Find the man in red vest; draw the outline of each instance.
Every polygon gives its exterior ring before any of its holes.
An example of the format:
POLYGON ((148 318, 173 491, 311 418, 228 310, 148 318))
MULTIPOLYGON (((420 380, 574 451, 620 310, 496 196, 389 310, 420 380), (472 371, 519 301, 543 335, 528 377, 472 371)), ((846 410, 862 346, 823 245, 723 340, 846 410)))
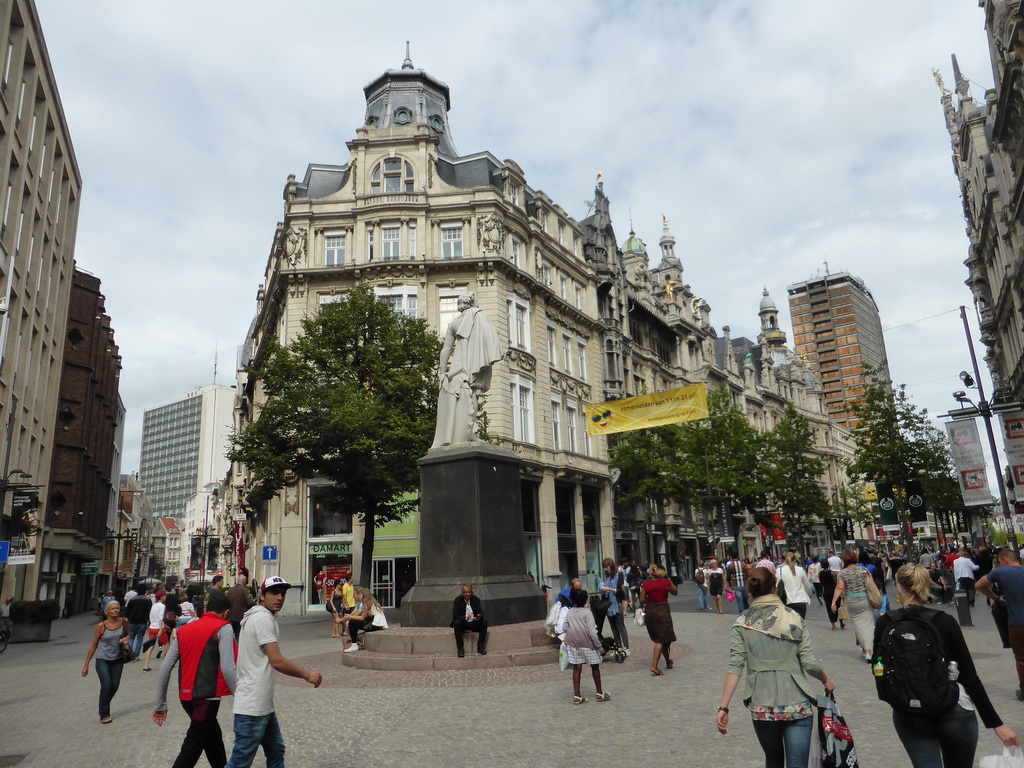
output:
POLYGON ((212 768, 223 768, 227 760, 221 729, 217 717, 221 698, 234 692, 236 681, 235 662, 237 651, 232 625, 226 620, 232 606, 227 596, 220 592, 210 594, 203 617, 179 627, 160 670, 156 700, 152 717, 157 726, 162 726, 167 716, 167 689, 172 668, 180 658, 179 679, 179 699, 191 721, 173 768, 194 768, 203 752, 212 768))

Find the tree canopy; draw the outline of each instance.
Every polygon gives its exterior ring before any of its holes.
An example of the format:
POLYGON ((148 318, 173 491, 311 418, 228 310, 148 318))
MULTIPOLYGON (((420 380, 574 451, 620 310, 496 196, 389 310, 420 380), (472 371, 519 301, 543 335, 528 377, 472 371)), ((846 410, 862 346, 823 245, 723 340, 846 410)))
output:
POLYGON ((769 524, 760 513, 770 508, 782 512, 787 531, 793 538, 802 539, 810 523, 828 515, 830 506, 820 483, 825 469, 823 460, 814 454, 814 436, 809 421, 789 403, 775 429, 761 434, 752 426, 738 405, 733 402, 730 389, 724 387, 708 392, 709 417, 704 420, 628 432, 613 447, 611 464, 621 471, 619 500, 623 502, 641 502, 646 499, 675 501, 685 506, 698 507, 706 495, 730 497, 736 509, 745 509, 753 513, 756 523, 769 524))
POLYGON ((352 514, 365 524, 360 581, 369 584, 375 528, 403 517, 416 508, 419 479, 417 461, 431 446, 436 416, 437 370, 441 342, 425 321, 396 313, 386 304, 377 300, 370 288, 362 286, 350 290, 342 301, 323 305, 317 313, 302 319, 302 333, 286 347, 269 338, 249 372, 256 377, 266 401, 258 402, 254 419, 233 437, 229 459, 247 465, 254 497, 270 498, 286 484, 290 473, 303 478, 317 477, 334 482, 328 494, 341 510, 352 514))
POLYGON ((922 483, 926 500, 932 504, 953 504, 946 509, 960 509, 951 490, 955 482, 946 436, 931 423, 927 410, 917 407, 906 392, 906 385, 893 386, 888 379, 876 371, 870 371, 863 394, 852 404, 851 413, 859 422, 853 431, 855 455, 848 468, 851 474, 867 482, 888 482, 900 498, 908 481, 917 480, 922 483))
POLYGON ((803 550, 806 530, 813 522, 828 516, 829 503, 820 482, 825 471, 825 462, 812 452, 814 448, 814 435, 808 419, 797 411, 791 403, 787 403, 781 419, 765 437, 762 454, 764 490, 771 498, 776 509, 782 513, 788 534, 799 542, 799 549, 803 550))

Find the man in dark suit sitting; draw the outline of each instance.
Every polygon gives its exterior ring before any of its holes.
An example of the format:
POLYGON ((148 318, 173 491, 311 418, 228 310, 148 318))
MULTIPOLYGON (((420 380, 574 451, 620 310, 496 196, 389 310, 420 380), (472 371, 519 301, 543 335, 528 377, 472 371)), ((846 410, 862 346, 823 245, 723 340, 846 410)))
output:
POLYGON ((483 615, 482 602, 473 593, 472 586, 464 584, 461 590, 461 596, 455 598, 453 605, 453 617, 451 625, 453 627, 459 658, 463 658, 465 654, 464 647, 464 633, 470 631, 478 632, 477 650, 480 655, 486 655, 486 642, 487 622, 483 615))

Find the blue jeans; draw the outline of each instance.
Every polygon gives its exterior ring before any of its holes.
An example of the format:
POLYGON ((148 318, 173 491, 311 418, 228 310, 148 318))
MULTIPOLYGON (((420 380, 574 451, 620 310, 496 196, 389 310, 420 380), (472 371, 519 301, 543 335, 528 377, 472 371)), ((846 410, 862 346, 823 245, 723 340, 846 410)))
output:
POLYGON ((137 657, 141 654, 143 644, 147 635, 148 623, 140 624, 129 624, 129 647, 132 648, 134 656, 137 657))
POLYGON ((119 660, 111 661, 100 659, 95 659, 95 669, 100 680, 101 689, 99 699, 99 707, 98 712, 101 719, 110 717, 110 704, 119 687, 124 667, 124 663, 119 660))
POLYGON ((697 584, 699 610, 706 610, 708 607, 708 596, 709 592, 707 584, 697 584))
POLYGON ((950 716, 943 720, 908 714, 894 710, 892 714, 894 726, 914 768, 959 768, 963 766, 973 766, 979 731, 976 714, 957 705, 950 716))
POLYGON ((797 720, 779 721, 766 721, 754 720, 753 725, 755 734, 765 755, 765 768, 807 768, 814 721, 814 716, 797 720))
POLYGON ((731 587, 736 597, 735 603, 736 602, 738 609, 738 613, 742 613, 749 608, 749 602, 747 590, 745 586, 742 587, 731 587))
POLYGON ((232 754, 225 768, 250 768, 255 757, 258 748, 262 745, 268 768, 284 768, 285 746, 276 713, 260 716, 255 716, 235 714, 233 725, 235 739, 232 754))

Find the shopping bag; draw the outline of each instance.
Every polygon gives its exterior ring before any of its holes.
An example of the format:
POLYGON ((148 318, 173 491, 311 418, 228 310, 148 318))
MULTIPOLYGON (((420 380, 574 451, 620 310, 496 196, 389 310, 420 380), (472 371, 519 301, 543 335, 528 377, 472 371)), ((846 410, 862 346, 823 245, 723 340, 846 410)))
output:
POLYGON ((1004 746, 1002 755, 982 757, 978 768, 1024 768, 1024 754, 1019 747, 1008 747, 1004 746))
POLYGON ((645 610, 639 607, 634 613, 634 622, 636 626, 641 627, 645 626, 645 610))
POLYGON ((880 613, 887 613, 889 610, 889 603, 887 595, 883 594, 882 597, 882 603, 880 613))
POLYGON ((569 669, 571 665, 569 663, 566 651, 566 647, 563 642, 560 647, 559 654, 559 662, 560 670, 564 671, 569 669))
POLYGON ((733 602, 736 598, 735 592, 731 590, 727 590, 725 591, 728 602, 733 602))
POLYGON ((844 718, 832 693, 826 693, 818 696, 817 701, 818 706, 816 727, 818 734, 822 768, 859 768, 852 734, 844 718))

